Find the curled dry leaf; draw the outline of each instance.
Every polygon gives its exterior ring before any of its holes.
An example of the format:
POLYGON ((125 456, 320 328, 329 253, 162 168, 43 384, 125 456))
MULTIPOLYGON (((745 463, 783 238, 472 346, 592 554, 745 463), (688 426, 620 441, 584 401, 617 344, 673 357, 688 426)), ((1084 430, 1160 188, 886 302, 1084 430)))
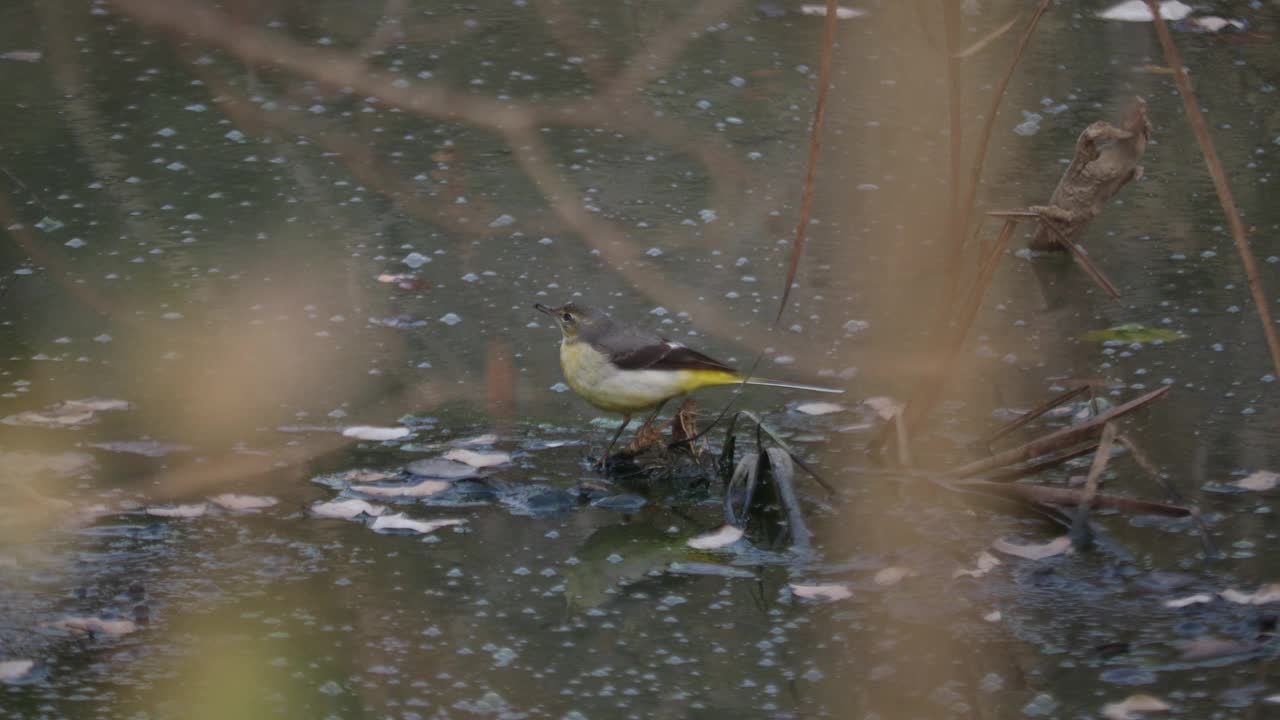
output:
POLYGON ((343 436, 362 440, 377 441, 387 441, 407 438, 413 434, 410 429, 402 427, 351 426, 342 430, 343 436))
POLYGON ((15 682, 20 681, 27 677, 34 668, 35 662, 29 659, 20 659, 16 660, 10 660, 0 661, 0 682, 15 682))
POLYGON ((1220 596, 1229 601, 1234 603, 1248 605, 1258 605, 1276 602, 1280 602, 1280 583, 1273 583, 1263 587, 1252 593, 1246 593, 1232 588, 1221 592, 1220 596))
POLYGON ((876 584, 883 587, 895 585, 905 578, 918 574, 911 568, 893 566, 882 569, 876 573, 873 579, 876 584))
POLYGON ((1212 602, 1213 596, 1206 593, 1200 593, 1185 597, 1168 600, 1164 603, 1166 607, 1173 608, 1181 608, 1197 604, 1202 604, 1212 602))
POLYGON ((162 506, 152 506, 145 509, 146 514, 157 517, 176 518, 193 518, 200 517, 206 514, 208 509, 207 503, 200 503, 162 506))
POLYGON ((411 485, 360 485, 352 486, 351 490, 364 494, 381 497, 427 497, 442 492, 450 487, 450 483, 444 481, 427 479, 411 485))
POLYGON ((877 396, 864 399, 863 404, 869 407, 879 415, 883 420, 890 420, 902 410, 904 405, 898 401, 888 396, 877 396))
POLYGON ((1001 539, 997 540, 992 547, 1005 554, 1032 560, 1040 560, 1066 553, 1071 547, 1071 541, 1069 536, 1062 536, 1042 545, 1026 545, 1011 543, 1001 539))
POLYGON ((800 413, 808 415, 817 416, 831 414, 844 411, 846 408, 841 404, 829 402, 807 402, 796 406, 795 410, 800 413))
POLYGON ((693 549, 705 550, 722 548, 738 542, 743 536, 743 530, 733 525, 726 525, 718 529, 689 539, 686 544, 693 549))
POLYGON ((128 634, 137 630, 137 624, 129 620, 117 619, 107 619, 96 617, 70 617, 47 624, 47 626, 66 631, 78 633, 120 636, 128 634))
POLYGON ((500 452, 481 452, 460 448, 448 451, 444 457, 449 460, 460 462, 475 468, 485 468, 505 464, 511 462, 511 457, 508 453, 500 452))
POLYGON ((210 501, 222 508, 235 511, 257 510, 273 506, 278 503, 277 499, 267 496, 259 496, 236 494, 221 494, 210 498, 210 501))
POLYGON ((338 501, 320 502, 311 506, 311 512, 319 517, 343 519, 353 519, 362 514, 373 516, 378 516, 385 512, 385 507, 371 504, 366 501, 357 499, 348 499, 338 501))
POLYGON ((406 530, 423 534, 431 533, 440 528, 463 525, 467 521, 460 519, 445 519, 429 521, 414 520, 403 513, 394 515, 385 515, 377 517, 370 526, 374 531, 397 530, 406 530))
POLYGON ((982 577, 1001 564, 998 558, 985 550, 980 552, 977 558, 977 566, 973 569, 957 568, 953 573, 952 577, 955 578, 966 576, 976 578, 982 577))
POLYGON ((1246 477, 1230 484, 1231 486, 1250 491, 1268 491, 1273 490, 1280 486, 1280 474, 1269 471, 1259 471, 1253 473, 1246 477))
POLYGON ((838 584, 810 585, 804 585, 792 583, 789 587, 794 595, 801 598, 831 601, 837 601, 852 597, 852 593, 846 586, 838 584))
POLYGON ((1147 694, 1133 695, 1118 703, 1110 703, 1104 706, 1102 710, 1103 716, 1109 720, 1135 720, 1149 713, 1163 713, 1172 710, 1171 706, 1163 700, 1147 694))

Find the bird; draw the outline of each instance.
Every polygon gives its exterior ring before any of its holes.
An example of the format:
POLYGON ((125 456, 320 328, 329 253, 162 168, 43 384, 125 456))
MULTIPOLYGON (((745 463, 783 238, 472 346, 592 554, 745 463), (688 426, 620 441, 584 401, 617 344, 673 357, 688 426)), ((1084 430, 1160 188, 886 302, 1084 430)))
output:
POLYGON ((598 409, 622 414, 623 421, 613 436, 599 464, 604 466, 612 449, 636 412, 653 410, 645 424, 652 422, 666 401, 704 387, 743 383, 829 393, 844 393, 839 389, 744 376, 732 367, 709 356, 635 325, 616 320, 600 309, 571 302, 557 307, 535 304, 535 309, 554 318, 562 334, 559 356, 564 378, 572 390, 598 409))

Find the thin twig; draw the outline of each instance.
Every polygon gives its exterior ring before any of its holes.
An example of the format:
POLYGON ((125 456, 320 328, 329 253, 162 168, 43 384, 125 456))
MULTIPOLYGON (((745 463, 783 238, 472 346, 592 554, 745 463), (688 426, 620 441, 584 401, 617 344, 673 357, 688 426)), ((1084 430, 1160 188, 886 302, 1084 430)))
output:
POLYGON ((1074 543, 1079 549, 1089 545, 1088 513, 1097 495, 1100 479, 1109 461, 1111 452, 1117 433, 1117 429, 1114 423, 1109 422, 1104 425, 1102 434, 1087 477, 1084 490, 1075 512, 1070 533, 1074 543))
POLYGON ((1084 250, 1068 238, 1052 223, 1040 213, 1024 210, 992 211, 985 214, 988 216, 1009 219, 1036 219, 1040 221, 1041 225, 1051 231, 1059 242, 1072 253, 1074 259, 1104 292, 1114 299, 1118 299, 1120 295, 1118 290, 1092 261, 1084 250))
POLYGON ((1196 136, 1227 220, 1244 268, 1253 300, 1263 326, 1263 331, 1277 375, 1280 375, 1280 344, 1254 258, 1230 186, 1179 54, 1161 14, 1159 4, 1153 0, 1145 0, 1155 20, 1154 25, 1168 65, 1174 72, 1174 78, 1187 115, 1196 136))
POLYGON ((962 51, 952 53, 952 57, 959 59, 967 58, 980 52, 993 42, 1001 37, 1014 27, 1021 15, 1020 12, 1004 24, 998 27, 962 51))
POLYGON ((1061 465, 1071 460, 1093 453, 1098 444, 1098 440, 1092 440, 1074 448, 1049 455, 1033 463, 1018 465, 993 472, 985 478, 993 482, 1011 482, 1040 473, 1044 471, 1061 465))
POLYGON ((1024 413, 974 444, 980 447, 988 447, 1000 439, 1029 423, 1042 415, 1088 390, 1088 385, 1078 385, 1044 402, 1040 405, 1024 413))
MULTIPOLYGON (((1166 496, 1172 503, 1185 504, 1185 500, 1181 492, 1179 492, 1129 435, 1122 434, 1117 437, 1117 441, 1127 448, 1137 465, 1164 491, 1166 496)), ((1192 507, 1191 515, 1200 537, 1203 551, 1207 560, 1214 560, 1221 557, 1212 539, 1208 528, 1197 507, 1192 507)))
MULTIPOLYGON (((1084 494, 1078 489, 1021 483, 995 483, 980 479, 949 481, 939 479, 941 485, 955 490, 977 492, 1010 497, 1031 503, 1070 507, 1077 507, 1084 494)), ((1175 505, 1099 493, 1090 502, 1091 508, 1110 508, 1126 512, 1162 515, 1176 517, 1186 517, 1193 514, 1191 509, 1175 505)))
MULTIPOLYGON (((967 230, 960 221, 960 201, 963 170, 963 122, 962 89, 960 77, 961 63, 957 50, 961 29, 959 0, 946 0, 943 4, 943 16, 946 33, 946 61, 948 92, 950 181, 949 186, 949 211, 948 220, 951 226, 951 245, 955 248, 964 244, 963 234, 967 230)), ((958 272, 958 268, 947 268, 951 272, 958 272)))
POLYGON ((804 247, 807 226, 810 218, 819 154, 829 87, 837 17, 837 0, 827 0, 822 52, 819 74, 819 89, 815 108, 801 205, 795 233, 795 238, 777 315, 773 323, 776 327, 785 311, 804 247))

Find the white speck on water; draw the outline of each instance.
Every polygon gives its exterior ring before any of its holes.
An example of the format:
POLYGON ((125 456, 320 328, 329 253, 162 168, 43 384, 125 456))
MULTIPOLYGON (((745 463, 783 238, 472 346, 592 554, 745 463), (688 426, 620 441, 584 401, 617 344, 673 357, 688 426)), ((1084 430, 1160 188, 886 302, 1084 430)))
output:
POLYGON ((554 243, 553 239, 549 237, 542 237, 538 242, 542 245, 550 245, 554 243))
POLYGON ((623 562, 624 558, 620 555, 615 553, 609 555, 606 559, 609 563, 613 564, 617 564, 623 562))
POLYGON ((1228 307, 1226 311, 1229 313, 1240 313, 1240 307, 1236 305, 1233 305, 1228 307))
POLYGON ((34 271, 30 268, 23 267, 15 270, 13 274, 18 275, 32 275, 34 271))
POLYGON ((171 137, 177 134, 177 131, 169 127, 164 127, 155 133, 163 137, 171 137))
POLYGON ((178 320, 184 317, 182 313, 174 312, 169 312, 161 315, 161 319, 172 320, 178 320))
POLYGON ((64 244, 69 248, 77 249, 86 246, 86 242, 80 238, 73 238, 64 244))
POLYGON ((725 118, 725 122, 732 125, 741 125, 745 122, 741 118, 734 116, 729 116, 725 118))
POLYGON ((1217 256, 1216 252, 1212 250, 1206 250, 1200 253, 1200 257, 1208 259, 1213 258, 1217 256))
POLYGON ((711 209, 702 209, 698 211, 699 218, 706 224, 708 224, 715 221, 718 217, 717 213, 711 209))
POLYGON ((654 308, 650 312, 650 314, 661 317, 669 314, 669 311, 665 307, 659 306, 654 308))
POLYGON ((869 322, 862 320, 853 319, 846 322, 843 327, 846 332, 851 333, 857 333, 868 329, 870 326, 869 322))
POLYGON ((745 86, 747 82, 744 78, 738 76, 734 76, 729 79, 729 84, 735 87, 740 88, 745 86))
POLYGON ((505 667, 512 663, 518 656, 516 652, 509 648, 503 647, 493 652, 492 656, 495 662, 495 667, 505 667))
POLYGON ((94 342, 105 343, 110 343, 113 339, 111 335, 104 333, 93 338, 94 342))
POLYGON ((695 103, 695 107, 699 109, 706 110, 712 108, 712 104, 709 100, 701 99, 695 103))
POLYGON ((860 191, 874 191, 880 189, 879 185, 872 183, 863 183, 856 186, 856 189, 860 191))
POLYGON ((773 358, 773 362, 776 364, 783 365, 793 364, 796 360, 795 356, 785 355, 779 355, 773 358))
POLYGON ((655 247, 647 250, 645 254, 651 257, 657 257, 661 256, 664 252, 660 249, 655 247))
POLYGON ((174 171, 178 171, 186 169, 186 165, 178 161, 174 161, 165 166, 167 170, 174 171))
POLYGON ((455 313, 447 313, 438 320, 450 326, 457 325, 462 319, 455 313))
POLYGON ((237 130, 231 130, 224 135, 224 139, 225 138, 234 142, 241 142, 244 140, 245 136, 241 131, 237 130))
POLYGON ((502 214, 489 223, 489 228, 495 228, 509 226, 515 222, 515 218, 508 214, 502 214))
POLYGON ((192 112, 204 112, 208 110, 207 106, 201 103, 196 103, 185 106, 184 110, 192 112))
POLYGON ((411 268, 416 269, 426 264, 432 262, 430 258, 415 251, 405 256, 401 262, 411 268))
POLYGON ((1023 110, 1024 121, 1016 126, 1013 131, 1017 134, 1023 136, 1032 136, 1039 132, 1040 128, 1040 121, 1044 118, 1040 114, 1023 110))
POLYGON ((479 280, 479 276, 474 273, 469 273, 461 277, 461 279, 466 282, 471 283, 477 282, 479 280))
POLYGON ((562 383, 557 383, 550 387, 550 390, 557 393, 563 393, 569 391, 570 389, 566 384, 561 382, 562 383))

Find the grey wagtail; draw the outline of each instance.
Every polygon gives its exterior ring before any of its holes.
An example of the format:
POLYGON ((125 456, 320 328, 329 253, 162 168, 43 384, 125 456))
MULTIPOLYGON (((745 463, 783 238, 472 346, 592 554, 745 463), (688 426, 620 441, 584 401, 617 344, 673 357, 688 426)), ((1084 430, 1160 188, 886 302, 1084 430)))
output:
MULTIPOLYGON (((560 362, 566 381, 575 392, 597 408, 622 414, 623 422, 613 437, 601 461, 606 461, 612 448, 631 420, 632 413, 653 408, 650 422, 668 399, 708 386, 742 383, 745 377, 731 367, 706 355, 641 328, 614 320, 601 310, 572 303, 553 308, 538 303, 535 308, 555 319, 561 331, 560 362)), ((831 393, 844 393, 839 389, 792 383, 751 377, 745 383, 831 393)))

